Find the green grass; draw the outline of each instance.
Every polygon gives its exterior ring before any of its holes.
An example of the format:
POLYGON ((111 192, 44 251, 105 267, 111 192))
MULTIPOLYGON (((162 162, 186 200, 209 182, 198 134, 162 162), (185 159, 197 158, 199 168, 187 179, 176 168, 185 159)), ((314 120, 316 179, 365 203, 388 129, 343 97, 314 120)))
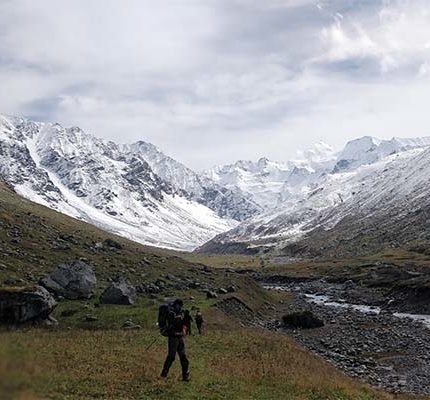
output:
MULTIPOLYGON (((83 258, 95 267, 98 281, 96 296, 87 301, 60 301, 53 315, 59 320, 59 326, 50 329, 26 328, 14 331, 0 330, 0 399, 169 399, 293 399, 350 400, 392 399, 396 397, 372 389, 360 382, 350 379, 318 357, 304 350, 287 337, 262 330, 242 328, 236 320, 229 318, 213 307, 215 300, 208 300, 201 290, 178 291, 165 276, 170 274, 183 279, 198 280, 214 287, 236 286, 239 290, 235 294, 255 312, 266 311, 265 305, 289 299, 284 293, 268 294, 250 279, 224 270, 219 267, 259 268, 258 258, 239 256, 209 256, 172 252, 139 245, 21 198, 0 182, 0 282, 9 278, 23 279, 23 284, 33 284, 63 261, 83 258), (176 361, 169 381, 160 380, 158 376, 165 356, 166 346, 155 325, 158 306, 168 294, 186 299, 186 308, 202 307, 207 323, 205 335, 191 337, 186 341, 192 368, 192 382, 186 383, 179 382, 180 370, 176 361), (125 276, 135 285, 144 285, 162 277, 168 283, 164 292, 152 297, 141 294, 135 306, 99 305, 99 295, 111 279, 119 274, 125 276), (95 244, 111 237, 123 245, 122 250, 96 249, 95 244), (129 318, 143 327, 137 331, 123 331, 120 326, 129 318), (202 270, 201 263, 215 267, 209 273, 202 270), (96 317, 94 322, 85 321, 87 314, 96 317), (68 317, 62 313, 68 310, 75 310, 68 317), (148 350, 147 346, 156 341, 148 350)), ((327 262, 305 265, 267 266, 275 271, 287 270, 297 274, 320 274, 325 271, 346 268, 342 263, 336 264, 327 262)), ((399 396, 404 399, 413 397, 399 396)))
POLYGON ((205 314, 211 322, 204 335, 187 338, 187 350, 191 362, 192 382, 186 383, 180 382, 180 368, 177 360, 172 367, 170 378, 166 381, 158 377, 165 355, 166 348, 165 339, 159 335, 155 327, 148 327, 138 331, 67 329, 48 330, 36 329, 3 333, 0 345, 0 394, 8 394, 9 398, 48 399, 240 399, 391 399, 395 397, 371 389, 367 386, 348 378, 323 361, 300 348, 288 338, 263 331, 241 328, 214 309, 208 309, 205 314), (156 339, 155 345, 147 348, 156 339))

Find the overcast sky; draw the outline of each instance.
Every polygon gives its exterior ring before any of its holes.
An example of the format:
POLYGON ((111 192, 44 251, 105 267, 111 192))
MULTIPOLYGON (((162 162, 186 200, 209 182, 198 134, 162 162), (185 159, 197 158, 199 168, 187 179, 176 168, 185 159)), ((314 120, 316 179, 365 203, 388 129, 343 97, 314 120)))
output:
POLYGON ((154 143, 168 154, 197 170, 242 159, 257 159, 263 156, 278 160, 286 160, 295 156, 297 150, 304 149, 321 140, 337 148, 348 140, 359 136, 370 135, 382 138, 430 136, 430 0, 163 0, 0 0, 0 113, 23 115, 43 121, 59 122, 66 126, 77 125, 92 134, 119 142, 142 140, 154 143))

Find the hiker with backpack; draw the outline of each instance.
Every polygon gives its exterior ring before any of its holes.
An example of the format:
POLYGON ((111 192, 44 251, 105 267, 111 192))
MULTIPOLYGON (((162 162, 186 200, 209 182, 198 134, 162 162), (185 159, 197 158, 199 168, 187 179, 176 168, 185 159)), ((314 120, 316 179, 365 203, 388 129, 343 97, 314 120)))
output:
POLYGON ((202 334, 202 327, 204 320, 203 322, 203 317, 201 311, 199 310, 197 310, 197 312, 195 316, 195 320, 199 335, 200 334, 202 334))
POLYGON ((176 353, 178 353, 182 369, 182 377, 183 381, 189 381, 190 376, 189 369, 189 362, 186 355, 184 337, 186 329, 185 313, 182 309, 183 305, 183 301, 180 299, 176 299, 172 305, 164 305, 159 308, 159 313, 158 322, 161 335, 168 337, 168 353, 160 377, 167 378, 169 370, 176 357, 176 353))

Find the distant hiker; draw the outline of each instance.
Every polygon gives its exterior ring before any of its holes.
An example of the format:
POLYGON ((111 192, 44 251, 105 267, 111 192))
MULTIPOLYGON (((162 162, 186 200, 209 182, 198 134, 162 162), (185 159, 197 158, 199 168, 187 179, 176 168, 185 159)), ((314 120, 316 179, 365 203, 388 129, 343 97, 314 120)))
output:
POLYGON ((182 309, 183 305, 183 301, 180 299, 176 299, 172 305, 164 305, 159 308, 159 315, 158 322, 160 331, 163 335, 168 337, 168 353, 161 373, 161 377, 167 378, 169 370, 176 357, 176 353, 178 353, 182 369, 182 377, 183 381, 189 381, 189 362, 186 355, 184 336, 186 328, 185 321, 185 314, 182 309))
POLYGON ((189 311, 190 310, 185 310, 184 315, 185 324, 186 330, 186 335, 192 335, 192 325, 193 319, 189 311))
POLYGON ((202 327, 204 320, 203 322, 203 317, 201 312, 202 311, 198 310, 195 316, 195 320, 197 327, 199 335, 200 334, 202 334, 202 327))

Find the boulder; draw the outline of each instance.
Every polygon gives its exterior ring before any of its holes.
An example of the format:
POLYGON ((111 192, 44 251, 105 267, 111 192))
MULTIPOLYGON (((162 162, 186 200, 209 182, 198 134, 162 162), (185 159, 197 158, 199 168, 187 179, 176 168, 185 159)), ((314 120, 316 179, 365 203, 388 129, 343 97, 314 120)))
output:
POLYGON ((16 287, 8 287, 0 288, 0 323, 9 324, 18 324, 30 321, 43 321, 49 318, 50 314, 54 310, 56 303, 54 299, 46 289, 40 286, 34 285, 36 286, 16 287))
POLYGON ((298 328, 307 329, 318 328, 324 326, 324 322, 318 318, 310 311, 304 311, 300 312, 297 312, 285 315, 282 318, 283 323, 286 327, 293 328, 298 328))
POLYGON ((123 245, 120 243, 112 239, 109 238, 104 241, 104 245, 109 248, 114 249, 120 250, 123 249, 123 245))
POLYGON ((232 285, 227 288, 228 293, 232 293, 236 292, 236 287, 232 285))
POLYGON ((218 296, 214 291, 208 290, 207 289, 206 294, 207 299, 214 299, 218 297, 218 296))
POLYGON ((144 287, 144 291, 149 294, 157 294, 161 292, 163 290, 160 287, 153 283, 150 283, 144 287))
POLYGON ((136 290, 133 286, 131 286, 125 279, 121 278, 113 282, 105 290, 101 295, 100 299, 100 303, 106 304, 131 305, 135 303, 137 297, 136 290))
POLYGON ((97 282, 96 276, 91 266, 82 261, 74 261, 72 262, 59 265, 55 270, 45 277, 40 280, 40 284, 50 291, 54 293, 58 296, 62 296, 68 299, 89 299, 94 293, 97 282))
POLYGON ((125 321, 122 326, 122 329, 127 330, 138 330, 142 328, 142 326, 138 324, 136 324, 131 320, 129 319, 125 321))

